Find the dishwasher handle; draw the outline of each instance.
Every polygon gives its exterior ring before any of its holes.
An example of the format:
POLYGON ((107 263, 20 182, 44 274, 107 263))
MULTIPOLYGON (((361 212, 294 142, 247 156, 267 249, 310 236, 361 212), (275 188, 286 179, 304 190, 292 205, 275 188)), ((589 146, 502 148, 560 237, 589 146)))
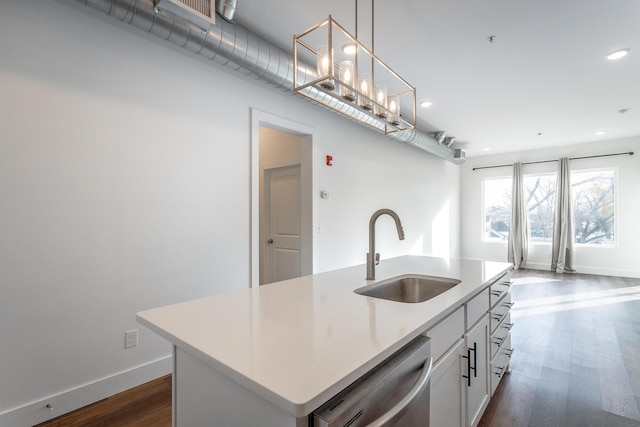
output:
POLYGON ((432 373, 433 362, 433 358, 429 357, 425 362, 422 368, 419 378, 409 392, 388 411, 380 417, 367 425, 366 427, 382 427, 395 420, 402 415, 403 411, 425 388, 428 384, 432 373))

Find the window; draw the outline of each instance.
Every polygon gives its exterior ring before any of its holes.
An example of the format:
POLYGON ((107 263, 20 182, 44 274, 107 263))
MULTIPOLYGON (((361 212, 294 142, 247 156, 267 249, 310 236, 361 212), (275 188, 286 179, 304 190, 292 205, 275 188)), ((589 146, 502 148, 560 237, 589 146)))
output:
POLYGON ((489 178, 484 180, 484 241, 504 241, 508 238, 510 217, 511 196, 512 188, 511 178, 489 178))
POLYGON ((526 204, 528 212, 529 222, 530 242, 541 243, 551 243, 553 236, 554 215, 556 200, 556 182, 557 178, 556 174, 546 174, 544 175, 525 175, 524 180, 526 204))
POLYGON ((598 170, 576 171, 571 173, 574 223, 574 236, 576 244, 608 245, 614 244, 615 240, 615 170, 609 169, 607 170, 598 170))
MULTIPOLYGON (((575 244, 610 245, 614 243, 615 231, 615 169, 571 171, 575 244)), ((524 175, 525 194, 529 220, 530 243, 552 244, 553 230, 557 190, 556 186, 557 174, 524 175)), ((508 240, 511 205, 512 181, 511 177, 501 177, 484 179, 484 232, 483 237, 484 241, 504 241, 508 240)))
MULTIPOLYGON (((544 175, 525 175, 524 179, 526 203, 528 211, 530 236, 530 242, 552 242, 556 187, 556 174, 546 174, 544 175)), ((510 218, 512 185, 512 178, 487 178, 484 183, 484 204, 485 208, 484 215, 485 220, 484 235, 485 241, 499 241, 508 239, 510 218)))

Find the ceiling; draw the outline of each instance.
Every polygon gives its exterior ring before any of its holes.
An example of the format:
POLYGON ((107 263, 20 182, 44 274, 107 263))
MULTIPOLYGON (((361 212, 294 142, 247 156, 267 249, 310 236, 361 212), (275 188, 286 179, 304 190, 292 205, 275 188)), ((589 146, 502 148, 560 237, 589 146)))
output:
MULTIPOLYGON (((418 107, 418 128, 426 132, 442 130, 457 138, 454 147, 465 149, 468 157, 640 135, 640 0, 397 0, 375 2, 375 54, 417 89, 417 101, 430 100, 433 104, 428 108, 418 107), (607 54, 622 47, 631 49, 629 55, 616 61, 606 59, 607 54), (495 36, 493 43, 488 42, 488 36, 495 36), (596 131, 606 131, 605 135, 596 135, 596 131)), ((238 0, 235 20, 288 51, 292 51, 293 37, 331 15, 349 31, 355 34, 355 1, 319 0, 238 0)), ((371 1, 358 2, 359 39, 370 48, 371 20, 371 1)))

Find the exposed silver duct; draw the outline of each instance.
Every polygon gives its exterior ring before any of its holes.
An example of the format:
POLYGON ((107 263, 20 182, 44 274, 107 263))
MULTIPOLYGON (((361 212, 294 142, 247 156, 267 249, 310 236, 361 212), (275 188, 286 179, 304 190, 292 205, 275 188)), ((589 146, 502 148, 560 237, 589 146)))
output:
POLYGON ((221 16, 226 20, 230 22, 234 22, 233 19, 236 9, 237 0, 216 0, 215 4, 217 13, 221 16))
MULTIPOLYGON (((153 0, 76 0, 108 15, 169 41, 190 51, 247 75, 251 76, 277 88, 293 92, 293 56, 270 42, 241 26, 218 18, 208 31, 204 31, 185 20, 155 10, 153 0)), ((388 133, 389 137, 414 146, 454 163, 459 164, 464 163, 464 157, 456 156, 454 148, 442 146, 431 136, 417 129, 388 133)), ((310 67, 307 74, 298 77, 299 82, 310 81, 315 77, 315 67, 310 67)), ((351 105, 335 99, 334 104, 337 109, 355 110, 351 105)), ((328 96, 321 92, 309 87, 309 92, 318 99, 328 96)), ((374 120, 365 115, 365 119, 370 123, 374 120)))
POLYGON ((433 135, 434 138, 438 144, 442 145, 446 137, 446 132, 444 131, 438 131, 440 132, 435 132, 433 135))

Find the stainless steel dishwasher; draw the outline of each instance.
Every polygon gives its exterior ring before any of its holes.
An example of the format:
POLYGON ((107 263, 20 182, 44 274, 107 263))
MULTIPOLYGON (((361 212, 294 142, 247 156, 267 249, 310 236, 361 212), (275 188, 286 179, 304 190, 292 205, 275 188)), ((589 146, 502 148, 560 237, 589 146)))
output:
POLYGON ((431 351, 429 339, 423 336, 419 336, 327 402, 313 413, 313 427, 428 427, 429 421, 430 380, 433 360, 430 355, 431 351))

